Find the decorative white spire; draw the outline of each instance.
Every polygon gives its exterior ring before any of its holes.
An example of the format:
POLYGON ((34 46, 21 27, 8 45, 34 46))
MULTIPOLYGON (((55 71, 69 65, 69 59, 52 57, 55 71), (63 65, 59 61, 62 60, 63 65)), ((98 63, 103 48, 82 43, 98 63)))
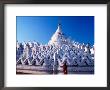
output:
POLYGON ((61 45, 62 41, 62 38, 65 38, 61 36, 64 34, 62 33, 61 24, 58 24, 58 27, 56 31, 51 38, 51 39, 48 44, 50 44, 61 45))
POLYGON ((57 32, 61 33, 61 24, 58 24, 58 27, 56 31, 57 32))

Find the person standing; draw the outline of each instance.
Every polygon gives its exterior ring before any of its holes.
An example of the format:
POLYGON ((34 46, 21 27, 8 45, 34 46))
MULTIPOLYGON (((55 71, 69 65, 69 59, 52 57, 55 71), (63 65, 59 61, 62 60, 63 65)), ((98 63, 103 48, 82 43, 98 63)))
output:
POLYGON ((66 62, 64 62, 63 67, 63 73, 66 74, 67 74, 67 66, 66 62))

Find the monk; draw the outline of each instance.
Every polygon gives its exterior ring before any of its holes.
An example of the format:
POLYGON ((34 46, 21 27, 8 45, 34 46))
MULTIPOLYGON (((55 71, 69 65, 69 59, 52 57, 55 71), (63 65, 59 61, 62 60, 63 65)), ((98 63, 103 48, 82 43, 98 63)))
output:
POLYGON ((67 74, 67 68, 66 61, 63 65, 63 73, 66 74, 67 74))

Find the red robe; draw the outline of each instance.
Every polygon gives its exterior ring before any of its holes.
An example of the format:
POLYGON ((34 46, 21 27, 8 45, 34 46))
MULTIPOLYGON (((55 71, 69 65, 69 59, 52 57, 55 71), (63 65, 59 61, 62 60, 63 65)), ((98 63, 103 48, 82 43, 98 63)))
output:
POLYGON ((66 74, 67 74, 67 67, 66 62, 63 66, 63 73, 66 74))

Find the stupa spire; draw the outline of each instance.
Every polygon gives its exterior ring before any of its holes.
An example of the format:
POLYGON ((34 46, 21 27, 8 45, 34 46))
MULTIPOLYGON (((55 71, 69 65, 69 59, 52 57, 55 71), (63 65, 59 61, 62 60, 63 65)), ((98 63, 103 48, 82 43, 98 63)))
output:
POLYGON ((59 22, 58 27, 56 31, 57 32, 62 32, 61 29, 61 24, 59 22))
POLYGON ((60 16, 58 19, 58 26, 56 32, 57 33, 62 33, 61 21, 60 16))

